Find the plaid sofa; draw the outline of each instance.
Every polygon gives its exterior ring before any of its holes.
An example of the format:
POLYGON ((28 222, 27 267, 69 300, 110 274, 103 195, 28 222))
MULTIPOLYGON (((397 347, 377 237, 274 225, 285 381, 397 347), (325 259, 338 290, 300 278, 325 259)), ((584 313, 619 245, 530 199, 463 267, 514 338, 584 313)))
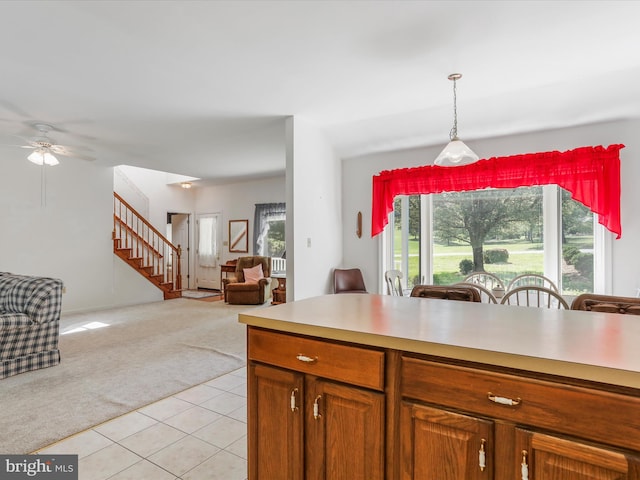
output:
POLYGON ((63 282, 58 279, 18 275, 0 271, 0 379, 27 371, 54 366, 60 362, 60 355, 58 347, 60 314, 61 310, 63 282))

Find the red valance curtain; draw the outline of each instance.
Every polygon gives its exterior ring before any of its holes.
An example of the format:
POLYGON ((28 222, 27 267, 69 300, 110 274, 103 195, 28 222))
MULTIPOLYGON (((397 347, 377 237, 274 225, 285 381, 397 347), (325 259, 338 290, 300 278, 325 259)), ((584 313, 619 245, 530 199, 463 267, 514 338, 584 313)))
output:
POLYGON ((620 165, 619 152, 625 145, 615 144, 608 147, 599 146, 579 148, 564 152, 544 152, 486 159, 469 165, 454 167, 426 166, 383 171, 373 177, 372 208, 372 237, 382 232, 388 222, 389 214, 393 209, 394 198, 398 195, 411 195, 474 190, 489 188, 512 188, 538 185, 557 184, 571 193, 572 198, 582 203, 599 216, 597 221, 621 238, 620 209, 620 165))

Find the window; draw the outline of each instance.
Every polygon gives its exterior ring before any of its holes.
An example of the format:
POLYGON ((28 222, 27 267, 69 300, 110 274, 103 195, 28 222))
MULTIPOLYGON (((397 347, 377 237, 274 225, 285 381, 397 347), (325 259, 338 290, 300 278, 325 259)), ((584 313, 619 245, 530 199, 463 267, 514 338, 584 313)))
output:
POLYGON ((602 229, 594 220, 594 215, 587 207, 572 199, 566 191, 554 185, 505 189, 492 189, 424 195, 397 196, 394 201, 393 220, 386 230, 387 241, 391 244, 392 259, 384 260, 387 269, 398 269, 406 273, 405 280, 408 289, 419 283, 450 284, 461 281, 472 271, 486 271, 497 274, 506 283, 521 273, 541 273, 554 281, 565 295, 576 295, 583 292, 596 290, 596 277, 605 273, 595 271, 594 266, 602 256, 603 247, 596 248, 595 232, 602 229))
POLYGON ((282 258, 285 253, 286 248, 285 241, 285 228, 286 206, 284 203, 270 203, 268 204, 256 204, 254 226, 255 224, 254 237, 254 254, 259 255, 273 257, 282 258))

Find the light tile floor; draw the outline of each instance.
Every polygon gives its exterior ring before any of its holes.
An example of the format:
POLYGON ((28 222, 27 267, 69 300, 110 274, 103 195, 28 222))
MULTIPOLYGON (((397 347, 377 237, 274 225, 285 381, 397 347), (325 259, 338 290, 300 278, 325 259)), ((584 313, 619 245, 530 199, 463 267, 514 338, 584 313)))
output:
POLYGON ((216 480, 243 480, 247 479, 246 368, 242 368, 149 405, 72 436, 35 452, 45 454, 79 454, 79 480, 216 480))

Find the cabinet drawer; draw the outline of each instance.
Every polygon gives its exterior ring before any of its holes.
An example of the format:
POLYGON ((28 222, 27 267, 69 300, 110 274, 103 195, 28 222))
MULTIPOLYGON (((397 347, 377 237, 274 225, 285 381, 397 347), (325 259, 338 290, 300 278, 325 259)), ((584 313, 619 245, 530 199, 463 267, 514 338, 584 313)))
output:
POLYGON ((293 370, 368 388, 382 391, 384 387, 384 352, 348 345, 338 344, 327 341, 308 338, 262 330, 250 327, 248 333, 248 356, 249 360, 257 361, 293 370))
POLYGON ((401 377, 401 392, 404 397, 475 413, 523 425, 528 425, 576 436, 612 445, 640 450, 640 397, 626 395, 531 378, 439 363, 406 356, 402 358, 401 377), (516 404, 497 403, 489 399, 489 394, 504 399, 516 400, 516 404))

